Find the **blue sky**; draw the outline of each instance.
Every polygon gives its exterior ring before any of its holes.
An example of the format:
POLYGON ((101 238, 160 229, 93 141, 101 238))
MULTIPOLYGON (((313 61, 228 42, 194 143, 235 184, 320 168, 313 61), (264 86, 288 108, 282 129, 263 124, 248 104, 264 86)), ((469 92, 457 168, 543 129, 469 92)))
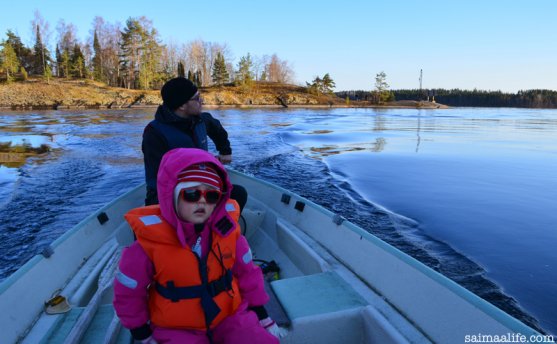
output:
POLYGON ((163 41, 186 42, 200 38, 206 41, 229 44, 236 62, 249 51, 252 55, 276 54, 292 64, 296 81, 302 84, 328 72, 337 84, 336 90, 373 89, 375 75, 383 70, 392 89, 419 88, 419 72, 423 69, 423 88, 450 88, 496 90, 515 92, 521 89, 543 88, 557 90, 557 19, 557 0, 507 1, 492 0, 476 1, 349 0, 345 1, 316 0, 280 1, 227 1, 223 0, 187 1, 132 1, 102 0, 80 2, 59 0, 17 0, 5 5, 0 15, 0 39, 5 38, 6 29, 11 29, 20 35, 24 43, 32 45, 30 23, 37 9, 49 23, 52 33, 51 44, 56 36, 55 26, 62 19, 77 26, 79 37, 85 41, 95 16, 101 16, 110 23, 123 22, 129 17, 145 16, 152 20, 163 41))

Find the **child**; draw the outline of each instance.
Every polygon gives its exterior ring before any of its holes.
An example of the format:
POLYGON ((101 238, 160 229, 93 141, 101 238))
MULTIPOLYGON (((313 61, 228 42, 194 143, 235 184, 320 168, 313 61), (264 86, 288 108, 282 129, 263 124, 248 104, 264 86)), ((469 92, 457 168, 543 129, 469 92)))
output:
POLYGON ((138 240, 123 251, 114 286, 114 308, 124 327, 130 329, 134 339, 147 343, 277 343, 280 329, 268 316, 263 306, 269 300, 264 288, 261 269, 253 263, 250 249, 246 240, 241 234, 237 220, 239 210, 236 202, 228 199, 231 185, 225 169, 215 157, 203 150, 190 148, 176 148, 164 154, 157 178, 157 189, 160 205, 135 208, 125 215, 138 240))

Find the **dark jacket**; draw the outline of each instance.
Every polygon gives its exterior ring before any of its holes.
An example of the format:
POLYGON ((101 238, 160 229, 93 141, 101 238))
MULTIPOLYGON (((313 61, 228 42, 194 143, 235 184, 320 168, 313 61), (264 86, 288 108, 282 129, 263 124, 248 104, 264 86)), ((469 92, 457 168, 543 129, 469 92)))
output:
POLYGON ((221 124, 220 121, 214 118, 208 113, 202 113, 198 116, 192 116, 188 118, 179 117, 165 106, 162 105, 157 108, 154 121, 150 122, 144 129, 142 145, 142 149, 144 157, 145 175, 147 186, 147 193, 145 203, 147 205, 158 203, 156 188, 156 179, 160 163, 163 155, 170 150, 174 148, 198 148, 207 150, 207 136, 213 141, 220 155, 228 155, 232 154, 228 134, 221 124), (183 134, 182 138, 179 134, 183 134))

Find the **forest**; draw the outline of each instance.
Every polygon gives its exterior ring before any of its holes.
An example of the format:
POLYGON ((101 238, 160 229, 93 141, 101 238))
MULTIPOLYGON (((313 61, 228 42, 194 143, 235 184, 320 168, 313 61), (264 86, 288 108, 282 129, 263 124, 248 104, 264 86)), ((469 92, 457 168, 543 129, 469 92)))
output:
POLYGON ((123 26, 118 23, 108 23, 103 18, 98 16, 93 19, 89 37, 84 43, 78 40, 76 26, 61 19, 57 24, 55 39, 51 43, 52 30, 40 14, 36 12, 32 22, 34 46, 30 47, 24 45, 18 35, 11 30, 6 31, 5 38, 0 37, 0 81, 7 82, 27 80, 29 76, 40 76, 48 81, 51 77, 82 79, 88 79, 103 82, 110 86, 144 90, 160 88, 165 81, 176 76, 188 77, 199 86, 211 86, 234 82, 242 84, 254 81, 266 81, 284 83, 293 82, 294 73, 288 61, 280 59, 276 54, 259 56, 252 56, 248 53, 240 58, 237 65, 233 65, 231 49, 224 43, 207 42, 200 39, 181 44, 175 43, 163 44, 159 35, 151 20, 145 17, 128 18, 123 26), (54 51, 50 51, 48 47, 54 47, 54 51))
MULTIPOLYGON (((557 91, 540 89, 538 90, 522 90, 515 93, 506 93, 499 91, 470 90, 452 89, 435 89, 429 90, 409 89, 389 90, 392 100, 398 100, 435 101, 441 104, 457 107, 507 107, 530 108, 557 108, 557 91)), ((370 91, 359 90, 355 91, 349 91, 337 92, 336 95, 343 98, 347 97, 352 100, 373 100, 373 95, 370 91)))

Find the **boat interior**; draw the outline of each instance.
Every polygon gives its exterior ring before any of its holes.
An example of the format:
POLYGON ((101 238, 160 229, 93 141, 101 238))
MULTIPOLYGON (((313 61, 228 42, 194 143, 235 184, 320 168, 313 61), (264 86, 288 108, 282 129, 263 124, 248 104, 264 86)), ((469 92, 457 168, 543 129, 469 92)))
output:
MULTIPOLYGON (((244 235, 248 238, 254 257, 257 261, 274 261, 280 269, 277 279, 267 281, 266 286, 271 299, 266 308, 279 325, 288 330, 287 335, 281 339, 281 343, 400 343, 409 342, 424 343, 431 342, 352 272, 296 226, 286 221, 260 201, 251 197, 239 221, 244 235), (385 312, 390 315, 390 320, 383 316, 385 312)), ((76 339, 81 343, 132 343, 129 331, 121 327, 112 307, 112 288, 109 280, 113 276, 121 249, 133 241, 132 232, 126 222, 121 222, 115 231, 113 238, 107 242, 82 265, 79 272, 64 288, 59 294, 67 295, 71 310, 66 313, 51 315, 43 312, 31 330, 21 342, 25 343, 68 343, 76 339)))
MULTIPOLYGON (((256 262, 275 263, 281 271, 266 275, 266 287, 271 298, 266 307, 271 317, 288 331, 280 343, 441 343, 460 342, 467 333, 519 333, 533 336, 539 333, 440 274, 334 213, 295 194, 255 178, 231 171, 231 181, 248 189, 249 198, 240 220, 241 229, 249 242, 256 262)), ((112 281, 122 249, 134 240, 132 231, 122 217, 128 210, 143 205, 144 186, 139 186, 91 215, 58 239, 0 284, 0 309, 10 310, 0 313, 0 321, 6 330, 3 336, 8 342, 39 343, 128 343, 132 341, 129 331, 123 329, 112 307, 112 281), (71 307, 68 311, 46 313, 44 301, 62 295, 71 307)))

